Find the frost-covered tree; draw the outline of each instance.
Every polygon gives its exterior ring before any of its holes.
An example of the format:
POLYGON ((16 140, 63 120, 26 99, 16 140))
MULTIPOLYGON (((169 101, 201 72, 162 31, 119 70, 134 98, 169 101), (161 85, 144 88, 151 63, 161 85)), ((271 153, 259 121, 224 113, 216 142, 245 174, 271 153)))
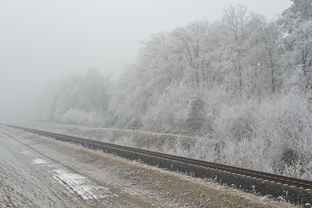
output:
POLYGON ((96 70, 88 70, 84 76, 75 76, 66 78, 56 84, 52 85, 47 92, 44 93, 45 98, 43 106, 41 105, 40 119, 44 120, 67 123, 72 123, 90 125, 100 125, 104 120, 107 111, 109 100, 108 88, 110 87, 110 77, 104 77, 96 70))
POLYGON ((293 0, 293 4, 290 8, 285 10, 281 19, 280 20, 281 28, 283 32, 283 37, 282 41, 285 52, 283 62, 287 64, 292 68, 288 69, 294 73, 292 73, 296 78, 296 82, 303 88, 308 89, 312 89, 312 11, 312 0, 293 0))
POLYGON ((271 94, 275 94, 280 87, 282 81, 281 78, 281 70, 279 64, 280 53, 279 44, 280 33, 279 33, 277 24, 273 22, 268 22, 263 16, 252 14, 250 20, 246 26, 248 37, 244 45, 249 54, 245 54, 245 67, 249 68, 247 80, 247 84, 249 81, 249 96, 253 95, 257 95, 257 98, 260 99, 266 96, 271 94))
POLYGON ((243 66, 242 59, 244 55, 243 46, 242 48, 243 42, 244 42, 246 37, 246 33, 245 29, 247 20, 247 10, 244 6, 240 5, 239 5, 235 7, 234 6, 230 6, 229 8, 224 11, 224 20, 229 26, 232 36, 232 44, 229 44, 228 46, 231 52, 231 65, 235 68, 233 68, 237 75, 238 79, 238 85, 239 95, 242 99, 243 95, 243 87, 244 89, 243 82, 243 66))

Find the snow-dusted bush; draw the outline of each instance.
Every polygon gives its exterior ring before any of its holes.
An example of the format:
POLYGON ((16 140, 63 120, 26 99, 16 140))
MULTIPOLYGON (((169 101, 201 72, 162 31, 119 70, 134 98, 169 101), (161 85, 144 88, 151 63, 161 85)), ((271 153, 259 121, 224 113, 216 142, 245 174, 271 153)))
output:
POLYGON ((312 167, 308 165, 312 157, 311 147, 312 143, 312 113, 309 107, 308 100, 301 95, 297 95, 290 93, 280 97, 266 100, 260 103, 256 101, 251 101, 243 104, 239 104, 232 106, 223 106, 219 116, 214 123, 216 135, 215 136, 222 140, 224 144, 221 154, 222 162, 238 166, 271 172, 280 173, 297 177, 306 177, 312 167))
POLYGON ((188 118, 189 98, 189 94, 192 90, 180 85, 180 86, 169 87, 164 94, 160 97, 156 103, 151 104, 148 109, 146 113, 142 119, 143 127, 153 131, 157 131, 161 129, 165 132, 178 132, 183 133, 182 129, 184 124, 188 118))

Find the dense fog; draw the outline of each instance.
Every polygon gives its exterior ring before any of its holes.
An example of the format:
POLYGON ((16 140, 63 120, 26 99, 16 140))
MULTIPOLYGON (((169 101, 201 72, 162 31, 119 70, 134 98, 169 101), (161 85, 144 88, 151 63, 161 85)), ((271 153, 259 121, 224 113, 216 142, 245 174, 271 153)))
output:
MULTIPOLYGON (((174 4, 158 3, 154 6, 138 1, 133 5, 126 5, 132 8, 133 16, 125 11, 115 21, 100 24, 102 29, 92 31, 92 22, 88 15, 93 15, 91 10, 83 14, 88 18, 87 24, 69 34, 69 28, 61 28, 72 42, 63 41, 55 45, 49 41, 51 52, 48 48, 37 51, 38 58, 33 58, 34 54, 23 51, 24 56, 32 56, 31 60, 24 61, 26 69, 19 75, 29 77, 18 82, 19 71, 14 68, 14 83, 4 79, 2 86, 2 116, 22 107, 32 94, 32 110, 29 118, 34 120, 70 124, 78 124, 87 126, 145 130, 211 138, 222 140, 221 156, 214 161, 298 177, 311 178, 311 139, 312 113, 311 109, 312 69, 312 0, 294 0, 290 1, 260 1, 252 1, 232 1, 232 6, 225 1, 219 4, 199 2, 192 7, 189 1, 174 4), (127 22, 119 22, 128 18, 145 21, 131 27, 127 22), (88 41, 78 38, 80 32, 88 37, 88 41), (63 45, 74 48, 64 51, 63 45), (155 12, 149 13, 142 5, 155 12), (30 93, 32 87, 38 94, 30 93), (39 64, 31 65, 37 59, 39 64), (245 7, 235 3, 245 3, 245 7), (13 91, 8 90, 8 86, 12 87, 13 91), (25 70, 35 66, 35 69, 25 70), (37 88, 46 85, 41 90, 37 88), (44 65, 47 60, 51 63, 44 65)), ((24 67, 11 60, 15 64, 0 67, 24 67)), ((9 56, 2 50, 4 58, 9 56)), ((119 5, 112 4, 116 10, 119 5)), ((60 38, 61 32, 55 31, 60 38)), ((81 16, 79 24, 84 22, 81 16)), ((18 63, 20 55, 15 58, 18 63)), ((23 53, 17 49, 17 53, 23 53)))

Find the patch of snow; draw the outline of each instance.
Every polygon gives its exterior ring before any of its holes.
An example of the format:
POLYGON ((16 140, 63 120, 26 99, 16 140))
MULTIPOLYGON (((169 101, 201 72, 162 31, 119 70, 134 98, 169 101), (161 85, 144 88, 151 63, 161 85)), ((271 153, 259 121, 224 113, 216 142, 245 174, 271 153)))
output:
POLYGON ((32 164, 47 164, 48 162, 44 160, 39 158, 36 158, 32 160, 32 164))
POLYGON ((282 202, 287 203, 287 202, 284 197, 280 196, 276 198, 278 199, 277 200, 282 202))
POLYGON ((270 196, 266 195, 262 197, 261 196, 260 201, 264 201, 270 198, 268 197, 270 196))
POLYGON ((21 153, 24 155, 29 156, 32 154, 28 151, 22 151, 21 153))
POLYGON ((70 173, 62 169, 55 169, 53 178, 66 187, 66 188, 70 193, 74 193, 80 196, 85 200, 93 199, 97 199, 104 198, 109 196, 113 196, 109 189, 104 187, 92 185, 92 182, 80 175, 72 173, 70 173))

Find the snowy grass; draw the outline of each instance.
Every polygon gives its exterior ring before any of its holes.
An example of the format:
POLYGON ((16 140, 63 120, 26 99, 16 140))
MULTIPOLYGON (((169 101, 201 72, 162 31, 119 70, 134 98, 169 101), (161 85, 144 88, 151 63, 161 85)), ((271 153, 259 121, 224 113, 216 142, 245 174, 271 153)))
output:
POLYGON ((69 125, 44 122, 34 122, 23 126, 26 126, 32 128, 54 132, 74 136, 82 137, 98 141, 107 142, 127 146, 143 149, 167 153, 171 154, 199 159, 207 159, 207 158, 215 160, 218 154, 216 152, 220 143, 216 140, 198 137, 194 137, 179 135, 158 133, 145 131, 120 129, 106 128, 94 128, 76 125, 69 125))

